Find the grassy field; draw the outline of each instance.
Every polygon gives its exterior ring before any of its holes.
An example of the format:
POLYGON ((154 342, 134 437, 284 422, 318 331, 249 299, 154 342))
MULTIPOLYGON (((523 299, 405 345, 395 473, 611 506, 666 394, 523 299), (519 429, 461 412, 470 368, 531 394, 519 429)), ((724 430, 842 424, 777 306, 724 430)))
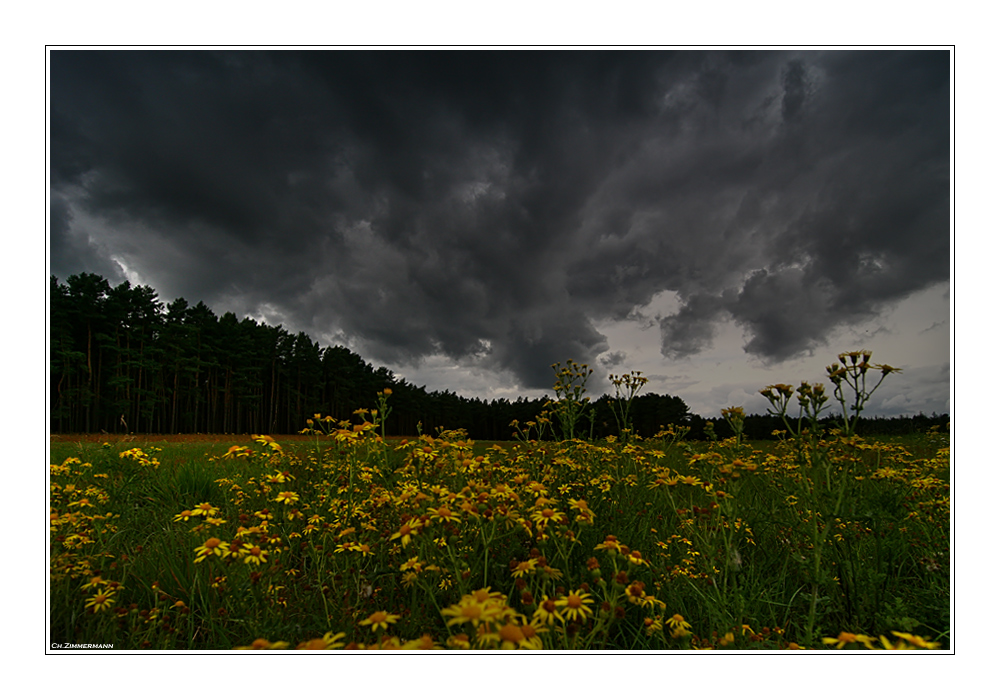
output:
POLYGON ((364 649, 819 649, 950 648, 950 552, 949 447, 946 435, 930 434, 890 440, 799 433, 772 442, 689 442, 672 426, 653 438, 589 442, 521 440, 498 444, 472 443, 460 432, 382 440, 375 421, 348 426, 317 420, 307 436, 53 437, 50 463, 50 635, 52 643, 114 643, 116 649, 351 648, 364 649))

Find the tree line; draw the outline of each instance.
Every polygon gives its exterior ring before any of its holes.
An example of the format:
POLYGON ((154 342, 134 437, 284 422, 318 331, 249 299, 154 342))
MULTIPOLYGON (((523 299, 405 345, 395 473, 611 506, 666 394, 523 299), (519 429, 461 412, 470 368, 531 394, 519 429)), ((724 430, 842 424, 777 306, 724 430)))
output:
MULTIPOLYGON (((544 411, 547 399, 484 400, 416 386, 383 367, 376 368, 342 346, 322 347, 303 332, 295 333, 228 312, 219 317, 201 301, 192 306, 183 297, 164 305, 153 288, 124 282, 114 287, 99 274, 85 273, 70 276, 65 283, 50 277, 50 431, 57 433, 296 433, 316 414, 359 421, 355 409, 375 407, 375 395, 388 387, 392 392, 386 429, 389 434, 413 435, 422 430, 465 428, 473 439, 510 440, 513 420, 526 424, 544 411)), ((648 394, 636 399, 633 411, 635 425, 640 434, 652 434, 661 425, 683 422, 689 416, 686 404, 676 397, 648 394)), ((617 431, 607 396, 594 402, 591 432, 596 438, 617 431)))
MULTIPOLYGON (((523 427, 544 413, 548 399, 473 399, 448 391, 429 391, 406 381, 384 367, 375 367, 344 346, 322 347, 303 332, 295 333, 228 312, 219 317, 201 301, 193 306, 181 297, 165 305, 152 288, 125 282, 113 287, 99 274, 85 273, 70 276, 64 283, 50 276, 50 433, 179 433, 298 433, 315 414, 360 422, 355 409, 375 407, 375 395, 387 388, 392 390, 386 433, 411 436, 423 431, 464 428, 474 440, 506 440, 512 437, 514 419, 523 427)), ((710 438, 707 419, 691 414, 685 402, 677 397, 647 392, 634 398, 629 415, 635 433, 648 438, 669 424, 690 426, 693 439, 710 438)), ((610 397, 606 394, 586 406, 576 434, 599 438, 619 432, 610 397)), ((862 419, 858 432, 886 434, 922 431, 935 424, 944 429, 948 416, 862 419)), ((776 417, 747 415, 743 434, 750 439, 768 439, 783 426, 776 417)), ((731 433, 723 420, 714 421, 714 431, 721 439, 731 433)))
MULTIPOLYGON (((934 414, 927 416, 922 413, 910 416, 861 416, 854 431, 861 436, 898 436, 925 433, 933 429, 945 434, 949 433, 950 414, 934 414)), ((780 417, 768 414, 749 414, 744 417, 743 438, 750 440, 774 440, 783 431, 787 437, 788 431, 780 417)), ((691 439, 700 440, 710 439, 713 433, 719 440, 734 436, 730 426, 722 418, 708 419, 693 414, 686 423, 690 429, 688 435, 691 439)), ((824 429, 843 428, 842 417, 836 413, 841 407, 834 403, 819 422, 824 429)), ((794 428, 796 421, 790 420, 794 428)))

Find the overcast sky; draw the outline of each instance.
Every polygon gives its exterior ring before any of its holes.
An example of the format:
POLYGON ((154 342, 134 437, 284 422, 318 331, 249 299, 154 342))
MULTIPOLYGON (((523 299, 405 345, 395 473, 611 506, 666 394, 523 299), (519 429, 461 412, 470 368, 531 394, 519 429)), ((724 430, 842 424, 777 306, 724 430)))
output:
POLYGON ((570 358, 594 366, 593 394, 609 391, 607 374, 640 370, 651 380, 646 389, 682 397, 695 412, 709 417, 730 404, 765 411, 758 389, 774 382, 820 381, 839 351, 866 348, 904 372, 889 378, 868 407, 873 415, 949 412, 951 232, 950 52, 946 51, 426 51, 50 51, 50 272, 62 280, 83 270, 154 287, 165 302, 178 297, 308 334, 323 345, 342 344, 415 384, 485 398, 551 394, 552 363, 570 358))

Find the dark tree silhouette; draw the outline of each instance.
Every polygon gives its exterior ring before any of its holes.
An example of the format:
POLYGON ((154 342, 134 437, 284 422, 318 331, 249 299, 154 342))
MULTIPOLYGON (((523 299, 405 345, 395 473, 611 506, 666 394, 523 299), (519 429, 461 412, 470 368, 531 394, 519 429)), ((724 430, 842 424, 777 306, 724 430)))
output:
MULTIPOLYGON (((415 435, 420 424, 425 432, 461 428, 477 440, 511 440, 513 419, 523 425, 543 413, 548 399, 484 400, 415 386, 383 367, 376 368, 345 347, 321 347, 305 333, 294 333, 227 312, 219 317, 201 301, 193 306, 181 297, 164 306, 152 288, 124 282, 113 289, 100 275, 84 273, 68 278, 65 285, 50 277, 50 430, 60 433, 104 432, 113 433, 296 433, 317 413, 340 420, 359 420, 354 410, 375 408, 376 394, 390 387, 392 412, 385 428, 388 434, 415 435)), ((705 418, 690 414, 688 406, 678 397, 648 393, 635 397, 630 414, 636 434, 648 438, 669 424, 690 426, 693 439, 704 439, 705 418)), ((947 424, 947 417, 917 417, 902 419, 861 418, 859 433, 913 432, 947 424)), ((585 410, 581 434, 601 438, 618 432, 609 395, 595 399, 585 410)), ((772 431, 783 427, 773 416, 746 416, 745 436, 750 439, 770 439, 772 431)), ((714 429, 721 439, 729 433, 724 421, 716 420, 714 429)))

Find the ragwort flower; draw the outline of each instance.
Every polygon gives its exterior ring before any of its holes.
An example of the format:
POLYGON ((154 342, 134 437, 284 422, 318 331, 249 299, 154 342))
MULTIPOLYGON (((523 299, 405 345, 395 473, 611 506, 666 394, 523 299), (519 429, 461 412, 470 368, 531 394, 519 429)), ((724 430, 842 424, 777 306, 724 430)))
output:
POLYGON ((459 518, 451 509, 444 505, 434 508, 429 508, 427 511, 433 521, 438 522, 459 522, 459 518))
POLYGON ((85 609, 95 613, 110 609, 114 602, 112 590, 104 589, 86 600, 85 609))
POLYGON ((507 623, 500 628, 497 632, 500 642, 500 648, 506 650, 510 650, 518 648, 525 638, 520 626, 513 623, 507 623))
POLYGON ((197 505, 191 512, 192 516, 204 515, 205 516, 214 516, 218 513, 218 509, 209 503, 205 502, 197 505))
POLYGON ((224 558, 228 552, 228 544, 215 537, 211 537, 206 540, 204 544, 195 549, 197 556, 194 561, 198 563, 210 556, 214 555, 224 558))
POLYGON ((442 614, 450 618, 447 623, 448 626, 469 622, 474 624, 482 620, 490 617, 490 613, 486 606, 480 604, 472 601, 463 601, 441 610, 442 614))
POLYGON ((468 635, 463 633, 449 637, 447 641, 448 648, 466 650, 470 649, 470 641, 468 635))
POLYGON ((400 647, 404 650, 437 650, 441 649, 441 645, 437 644, 431 635, 425 633, 420 637, 405 643, 400 647))
POLYGON ((671 634, 674 638, 691 635, 690 634, 691 625, 685 620, 683 616, 679 614, 675 614, 666 620, 671 630, 671 634))
POLYGON ((612 535, 607 535, 604 541, 596 546, 595 546, 594 550, 600 550, 620 552, 622 551, 622 546, 618 541, 616 536, 612 535))
POLYGON ((532 624, 552 624, 556 621, 565 624, 565 620, 560 612, 557 604, 557 600, 551 598, 547 598, 540 602, 533 615, 532 620, 532 624))
POLYGON ((376 631, 381 628, 387 630, 389 624, 393 624, 400 619, 400 615, 389 614, 387 611, 379 611, 374 613, 367 618, 358 623, 362 626, 371 626, 372 631, 376 631))
POLYGON ((861 634, 856 634, 842 631, 837 638, 824 637, 822 640, 824 644, 837 644, 836 649, 843 649, 846 644, 853 643, 862 643, 870 649, 875 649, 871 642, 875 642, 874 638, 861 634))
POLYGON ((390 541, 400 539, 403 546, 407 546, 414 535, 418 534, 419 530, 422 525, 422 521, 416 517, 401 526, 399 530, 390 537, 390 541))
POLYGON ((527 573, 532 573, 535 571, 538 560, 534 558, 531 558, 522 562, 518 562, 512 566, 512 576, 515 578, 521 578, 527 573))
POLYGON ((266 562, 266 558, 269 552, 260 548, 259 546, 253 546, 243 550, 244 563, 258 565, 266 562))
POLYGON ((937 649, 941 647, 940 643, 928 641, 919 636, 907 633, 892 631, 892 634, 917 648, 930 649, 937 649))
POLYGON ((242 646, 234 647, 235 650, 274 650, 287 649, 289 645, 287 642, 279 641, 273 643, 263 638, 259 638, 247 646, 242 646))
POLYGON ((595 603, 593 598, 586 592, 581 589, 577 589, 562 597, 555 602, 557 606, 565 608, 565 615, 570 621, 585 620, 588 615, 592 615, 594 611, 587 605, 595 603))
POLYGON ((524 638, 520 642, 521 648, 533 650, 540 650, 544 648, 543 641, 539 634, 548 630, 536 624, 524 624, 519 627, 524 638))
POLYGON ((566 518, 565 514, 559 511, 546 507, 531 514, 531 519, 539 529, 544 529, 550 522, 560 523, 566 518))

